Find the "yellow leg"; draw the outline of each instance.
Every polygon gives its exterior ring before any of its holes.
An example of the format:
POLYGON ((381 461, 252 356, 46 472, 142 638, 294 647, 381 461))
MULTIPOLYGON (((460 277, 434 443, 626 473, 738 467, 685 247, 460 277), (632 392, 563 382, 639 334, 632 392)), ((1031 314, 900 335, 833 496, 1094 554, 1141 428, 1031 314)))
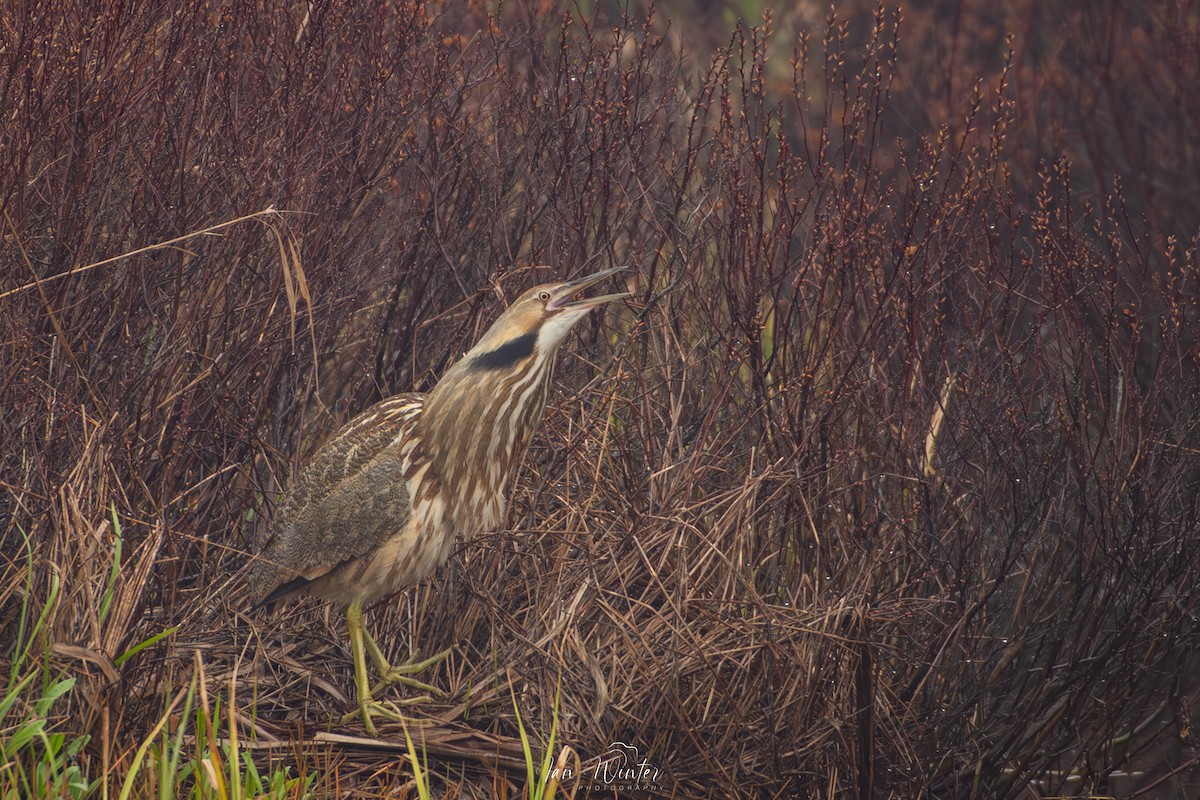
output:
MULTIPOLYGON (((347 624, 350 636, 358 710, 344 715, 341 722, 345 723, 361 715, 366 729, 372 736, 377 734, 371 715, 378 715, 394 721, 419 722, 405 717, 399 711, 396 703, 388 701, 382 702, 374 700, 373 695, 390 683, 401 683, 428 691, 437 692, 436 688, 407 677, 408 673, 423 669, 445 657, 450 651, 449 649, 426 661, 393 667, 388 663, 372 637, 365 631, 361 601, 352 601, 347 610, 347 624), (382 676, 381 683, 372 690, 367 676, 366 660, 368 652, 382 676)), ((429 694, 399 700, 399 705, 410 705, 430 701, 429 694)))
POLYGON ((394 666, 389 663, 372 637, 363 629, 364 643, 367 652, 370 656, 380 677, 380 683, 373 688, 372 692, 378 691, 385 686, 396 683, 440 696, 445 695, 440 689, 408 676, 425 670, 443 660, 452 652, 452 648, 448 648, 428 659, 419 662, 411 660, 403 664, 394 666))
POLYGON ((351 603, 347 610, 347 623, 351 644, 357 698, 361 705, 364 695, 369 701, 370 697, 369 684, 367 678, 364 654, 364 629, 361 605, 357 600, 351 603))

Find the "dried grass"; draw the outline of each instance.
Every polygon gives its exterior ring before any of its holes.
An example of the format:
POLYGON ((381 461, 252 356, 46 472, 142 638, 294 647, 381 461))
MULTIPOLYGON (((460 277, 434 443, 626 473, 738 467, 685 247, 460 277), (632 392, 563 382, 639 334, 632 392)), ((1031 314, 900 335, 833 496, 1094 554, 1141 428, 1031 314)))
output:
MULTIPOLYGON (((624 740, 666 770, 675 796, 1004 796, 1113 790, 1113 772, 1141 770, 1144 788, 1196 776, 1186 723, 1197 694, 1198 464, 1196 193, 1164 203, 1149 185, 1180 176, 1150 153, 1126 164, 1141 177, 1136 193, 1114 185, 1103 132, 1081 125, 1049 140, 1030 115, 1048 106, 1076 114, 1092 95, 1054 61, 1029 85, 1030 41, 965 84, 929 13, 918 8, 907 40, 891 12, 828 18, 783 71, 773 23, 740 31, 694 70, 656 20, 615 23, 423 3, 167 7, 127 0, 94 17, 53 2, 6 11, 0 83, 4 271, 0 275, 0 511, 4 511, 0 629, 11 633, 30 568, 35 601, 56 572, 64 583, 46 637, 58 667, 86 678, 63 725, 97 734, 85 757, 119 775, 202 658, 214 691, 238 676, 237 708, 261 747, 320 761, 330 793, 386 794, 405 784, 398 726, 377 747, 336 723, 352 683, 341 621, 310 602, 271 618, 247 613, 239 577, 279 489, 310 450, 353 413, 393 391, 427 390, 514 294, 537 278, 633 263, 638 301, 591 324, 562 358, 550 410, 512 495, 506 529, 475 541, 432 580, 372 611, 370 623, 392 656, 457 648, 429 677, 451 695, 433 708, 425 743, 449 792, 487 797, 523 774, 513 700, 528 725, 548 732, 561 681, 558 738, 588 760, 624 740), (109 610, 101 611, 115 554, 114 508, 124 537, 109 610), (123 652, 174 625, 178 633, 117 665, 123 652), (274 207, 271 218, 212 229, 274 207)), ((1200 59, 1178 46, 1172 74, 1139 57, 1197 27, 1198 5, 1184 2, 1168 27, 1151 12, 1144 40, 1122 38, 1109 79, 1152 120, 1171 81, 1186 130, 1170 151, 1192 164, 1200 115, 1188 82, 1200 59)), ((964 29, 986 37, 1034 12, 1014 3, 999 24, 963 2, 964 29)), ((1084 17, 1114 32, 1133 6, 1118 2, 1084 17)))

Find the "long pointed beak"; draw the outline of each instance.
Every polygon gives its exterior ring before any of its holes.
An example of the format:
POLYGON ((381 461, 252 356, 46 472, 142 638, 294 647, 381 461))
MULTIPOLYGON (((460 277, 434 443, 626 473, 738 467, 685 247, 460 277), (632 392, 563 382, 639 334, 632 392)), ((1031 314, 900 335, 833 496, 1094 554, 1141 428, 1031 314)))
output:
POLYGON ((567 282, 554 291, 551 299, 546 308, 553 311, 572 310, 587 310, 609 302, 632 296, 633 292, 626 292, 570 301, 571 297, 617 273, 629 268, 625 266, 618 266, 567 282))

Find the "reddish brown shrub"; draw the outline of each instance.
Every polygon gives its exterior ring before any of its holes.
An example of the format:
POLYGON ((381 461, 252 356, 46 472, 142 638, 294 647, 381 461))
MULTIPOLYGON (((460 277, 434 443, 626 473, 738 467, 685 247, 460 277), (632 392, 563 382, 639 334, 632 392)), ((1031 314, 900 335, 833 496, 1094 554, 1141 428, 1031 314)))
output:
MULTIPOLYGON (((201 651, 213 674, 252 676, 261 730, 299 738, 294 720, 323 726, 350 677, 338 627, 308 606, 276 623, 243 614, 237 581, 261 520, 302 456, 352 414, 391 392, 428 388, 514 293, 536 278, 634 264, 638 302, 595 322, 559 367, 559 391, 512 496, 507 530, 468 548, 441 575, 374 613, 396 651, 459 648, 433 680, 458 694, 441 708, 446 728, 514 737, 511 690, 527 722, 547 731, 559 690, 559 741, 596 757, 614 740, 636 743, 682 796, 741 793, 956 797, 1114 791, 1112 773, 1139 768, 1149 786, 1188 764, 1181 733, 1196 687, 1198 524, 1196 196, 1153 188, 1174 156, 1153 147, 1114 170, 1101 154, 1106 135, 1078 116, 1067 139, 1037 138, 1030 114, 1101 94, 1082 77, 1012 87, 1028 68, 1026 38, 966 79, 933 88, 942 60, 903 60, 893 13, 830 18, 782 77, 769 26, 744 30, 698 66, 667 45, 659 20, 601 23, 530 8, 504 15, 417 3, 302 5, 193 4, 179 10, 128 0, 94 13, 62 2, 4 11, 0 78, 3 250, 0 284, 0 438, 6 639, 14 638, 23 596, 44 603, 56 575, 62 583, 46 638, 61 668, 90 677, 63 724, 97 733, 87 759, 122 766, 201 651), (279 211, 92 268, 88 265, 271 208, 279 211), (125 538, 111 611, 100 614, 114 549, 114 512, 125 538), (174 624, 179 632, 115 667, 118 655, 174 624), (1114 174, 1142 175, 1132 193, 1114 174)), ((1111 79, 1122 104, 1162 111, 1157 66, 1111 79)), ((1143 53, 1136 30, 1119 32, 1128 4, 1080 14, 1143 53)), ((1182 13, 1176 72, 1197 69, 1194 9, 1182 13)), ((1195 158, 1195 125, 1175 137, 1180 164, 1195 158)), ((932 41, 930 21, 917 10, 914 40, 932 41)), ((963 18, 991 30, 990 21, 963 2, 963 18)))

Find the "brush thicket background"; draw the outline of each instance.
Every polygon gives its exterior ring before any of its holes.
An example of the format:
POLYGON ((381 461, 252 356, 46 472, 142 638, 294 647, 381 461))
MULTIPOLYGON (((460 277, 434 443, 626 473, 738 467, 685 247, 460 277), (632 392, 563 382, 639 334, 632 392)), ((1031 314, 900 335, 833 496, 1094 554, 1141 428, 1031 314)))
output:
MULTIPOLYGON (((237 672, 239 712, 283 740, 330 727, 352 685, 341 620, 308 603, 273 619, 245 613, 238 579, 279 491, 307 453, 353 414, 392 392, 428 389, 518 291, 537 281, 629 263, 637 300, 590 321, 563 354, 545 423, 513 488, 505 531, 484 537, 418 589, 382 604, 368 619, 393 655, 457 648, 428 678, 457 695, 430 712, 511 743, 517 719, 545 737, 558 702, 557 740, 589 758, 624 740, 664 770, 677 795, 1013 797, 1081 793, 1182 797, 1194 791, 1200 553, 1197 230, 1200 207, 1200 3, 1105 0, 1065 11, 1024 2, 915 2, 901 15, 860 2, 765 17, 748 2, 746 26, 703 3, 635 14, 562 15, 553 5, 222 3, 121 2, 8 4, 0 14, 0 632, 10 660, 23 610, 54 600, 36 651, 81 682, 53 710, 57 730, 93 735, 76 759, 86 773, 117 775, 202 660, 215 693, 237 672), (279 211, 73 274, 82 267, 271 208, 279 211), (175 625, 173 635, 115 664, 128 649, 175 625)), ((402 768, 358 770, 335 754, 322 770, 328 791, 384 792, 402 768)), ((445 789, 488 794, 503 776, 432 759, 445 789)))

